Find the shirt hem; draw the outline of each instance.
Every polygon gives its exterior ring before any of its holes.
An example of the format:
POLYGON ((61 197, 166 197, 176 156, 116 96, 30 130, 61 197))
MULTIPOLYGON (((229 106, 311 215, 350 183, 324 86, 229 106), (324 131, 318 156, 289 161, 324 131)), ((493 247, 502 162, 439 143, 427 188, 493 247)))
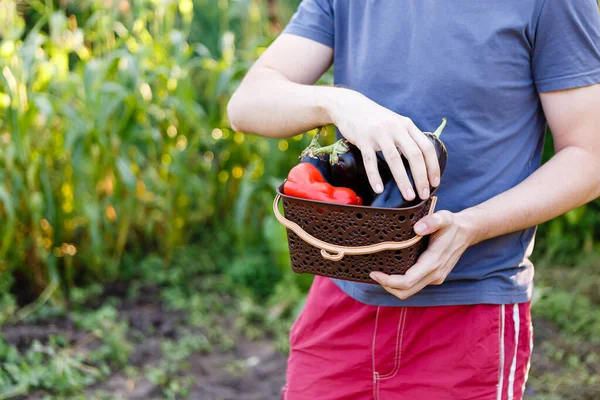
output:
POLYGON ((600 69, 591 72, 587 72, 579 74, 553 78, 543 79, 535 82, 538 92, 545 92, 569 89, 592 85, 600 82, 600 69))
POLYGON ((283 31, 282 33, 292 34, 313 40, 318 42, 331 48, 335 47, 334 46, 334 40, 331 35, 315 29, 312 29, 295 25, 288 25, 283 31))
POLYGON ((373 306, 421 307, 463 305, 488 304, 508 304, 525 303, 531 301, 533 288, 531 284, 527 289, 511 292, 496 293, 494 292, 484 292, 454 293, 438 291, 426 293, 422 292, 404 300, 399 299, 386 292, 385 294, 379 294, 367 293, 352 286, 342 286, 340 280, 332 279, 335 284, 345 293, 356 301, 373 306))

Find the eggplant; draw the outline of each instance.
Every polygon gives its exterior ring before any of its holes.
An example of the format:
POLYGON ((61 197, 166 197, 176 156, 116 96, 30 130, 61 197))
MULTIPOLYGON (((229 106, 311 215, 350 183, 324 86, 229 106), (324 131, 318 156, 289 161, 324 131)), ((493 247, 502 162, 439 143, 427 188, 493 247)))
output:
MULTIPOLYGON (((414 206, 422 201, 418 195, 411 201, 404 199, 396 183, 395 179, 391 178, 385 182, 383 192, 375 197, 369 206, 384 208, 404 208, 414 206)), ((440 172, 440 177, 443 173, 447 163, 448 153, 444 144, 439 138, 446 125, 446 119, 444 118, 441 124, 434 133, 424 133, 434 146, 439 164, 440 172)), ((417 192, 408 161, 402 154, 402 160, 411 185, 416 193, 417 192)), ((432 193, 437 189, 430 185, 430 193, 432 193)))
MULTIPOLYGON (((344 187, 349 188, 356 192, 363 200, 366 206, 372 201, 376 194, 371 187, 366 172, 361 152, 357 147, 349 142, 345 139, 340 139, 331 145, 323 147, 313 146, 309 146, 303 156, 320 157, 325 156, 329 158, 331 174, 331 184, 338 187, 344 187)), ((383 179, 387 180, 393 176, 381 152, 377 152, 377 161, 379 172, 383 179)))
POLYGON ((443 118, 442 124, 437 128, 435 132, 431 133, 425 133, 426 136, 434 146, 439 164, 440 170, 440 176, 445 169, 447 163, 448 157, 448 153, 445 144, 441 141, 440 136, 445 127, 447 122, 446 118, 443 118))
MULTIPOLYGON (((370 205, 371 207, 386 208, 403 208, 410 207, 417 204, 421 201, 417 195, 414 200, 410 201, 404 199, 398 187, 394 178, 393 177, 383 182, 385 182, 383 191, 374 198, 370 205)), ((408 178, 412 187, 414 188, 415 184, 411 173, 408 161, 403 155, 402 157, 403 165, 407 172, 408 178)))
MULTIPOLYGON (((346 142, 348 148, 347 152, 337 154, 337 159, 335 151, 330 158, 331 166, 331 172, 334 185, 338 186, 351 188, 364 200, 365 204, 370 204, 376 195, 371 186, 366 173, 361 151, 353 144, 346 142)), ((392 176, 391 172, 381 152, 377 152, 377 163, 379 172, 383 179, 387 180, 392 176)))

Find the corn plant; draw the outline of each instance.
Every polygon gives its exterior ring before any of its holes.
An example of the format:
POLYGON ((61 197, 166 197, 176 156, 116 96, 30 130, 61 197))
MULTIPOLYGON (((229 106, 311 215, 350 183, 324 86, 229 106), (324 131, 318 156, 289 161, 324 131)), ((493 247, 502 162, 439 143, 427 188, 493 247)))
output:
MULTIPOLYGON (((207 183, 211 163, 198 149, 206 146, 210 131, 204 110, 196 100, 193 76, 203 65, 185 39, 193 17, 191 1, 152 2, 139 0, 131 3, 127 12, 89 2, 93 12, 87 22, 47 5, 43 16, 31 31, 23 33, 24 21, 16 12, 5 15, 0 46, 0 217, 4 222, 0 227, 0 269, 22 270, 41 288, 50 280, 70 282, 76 266, 83 266, 96 277, 116 277, 123 252, 157 248, 165 256, 175 245, 185 243, 189 226, 200 223, 210 216, 210 187, 207 183)), ((3 7, 14 9, 15 3, 3 0, 3 7)))
MULTIPOLYGON (((268 9, 260 1, 151 0, 17 1, 0 0, 2 20, 0 33, 0 217, 4 222, 0 227, 0 270, 18 274, 41 290, 49 283, 71 285, 83 275, 97 280, 118 278, 124 254, 141 254, 152 250, 167 258, 174 247, 189 242, 193 232, 203 231, 203 225, 227 227, 240 249, 261 241, 254 233, 265 224, 275 183, 282 180, 306 140, 300 136, 292 140, 273 141, 230 131, 225 113, 228 98, 249 66, 274 37, 274 28, 268 24, 268 9)), ((279 7, 291 14, 293 7, 279 7)))

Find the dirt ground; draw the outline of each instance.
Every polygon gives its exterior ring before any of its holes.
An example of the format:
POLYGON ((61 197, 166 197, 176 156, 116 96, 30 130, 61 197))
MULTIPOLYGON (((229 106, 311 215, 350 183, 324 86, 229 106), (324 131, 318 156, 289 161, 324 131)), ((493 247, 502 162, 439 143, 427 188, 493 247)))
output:
MULTIPOLYGON (((254 400, 279 399, 285 376, 285 356, 273 350, 268 343, 252 343, 242 340, 232 352, 226 353, 217 352, 206 355, 193 355, 188 361, 189 366, 184 374, 194 377, 194 382, 187 399, 194 400, 254 400), (233 373, 227 370, 228 366, 240 361, 248 366, 245 372, 233 373)), ((161 388, 154 385, 145 378, 135 381, 127 378, 121 373, 115 373, 108 380, 86 391, 86 398, 93 398, 95 392, 102 391, 111 393, 115 399, 155 400, 164 399, 161 393, 161 388)), ((144 363, 157 362, 160 358, 160 352, 157 339, 150 339, 136 350, 135 357, 143 352, 144 363)))
MULTIPOLYGON (((252 342, 243 337, 237 337, 233 339, 234 347, 225 351, 217 346, 207 354, 194 354, 186 360, 185 366, 178 376, 189 376, 193 378, 193 384, 189 391, 188 399, 199 400, 255 400, 278 399, 284 384, 286 356, 275 350, 268 339, 252 342)), ((134 349, 129 359, 129 365, 139 369, 151 367, 159 364, 163 357, 160 345, 165 338, 176 340, 184 330, 188 335, 193 328, 184 325, 185 316, 181 313, 165 310, 157 300, 158 296, 151 291, 145 293, 133 302, 125 301, 118 308, 120 317, 128 321, 134 349)), ((35 340, 45 343, 50 335, 62 335, 74 344, 85 340, 87 334, 77 329, 68 317, 47 319, 33 324, 20 324, 3 328, 1 334, 7 343, 15 345, 20 349, 25 349, 35 340)), ((112 399, 152 400, 164 399, 161 387, 153 384, 143 376, 136 379, 129 378, 122 372, 116 372, 104 381, 86 389, 85 399, 98 399, 97 393, 110 393, 112 399)), ((40 400, 49 394, 44 392, 35 392, 18 399, 40 400)), ((196 328, 198 334, 204 334, 202 328, 196 328)), ((94 346, 94 342, 90 342, 86 346, 94 346)))

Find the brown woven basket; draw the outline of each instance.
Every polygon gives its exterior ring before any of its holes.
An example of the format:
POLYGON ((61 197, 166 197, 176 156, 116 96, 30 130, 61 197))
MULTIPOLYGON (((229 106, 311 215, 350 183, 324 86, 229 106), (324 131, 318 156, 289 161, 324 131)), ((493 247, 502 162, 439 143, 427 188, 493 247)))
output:
POLYGON ((286 227, 292 267, 294 272, 311 274, 358 282, 375 283, 369 276, 370 271, 381 271, 387 274, 403 274, 412 266, 427 247, 429 236, 421 237, 414 233, 413 226, 420 219, 434 210, 437 199, 434 195, 417 205, 401 209, 343 205, 297 198, 285 195, 281 184, 278 189, 273 207, 276 218, 286 227), (281 198, 285 215, 281 215, 278 206, 281 198))

